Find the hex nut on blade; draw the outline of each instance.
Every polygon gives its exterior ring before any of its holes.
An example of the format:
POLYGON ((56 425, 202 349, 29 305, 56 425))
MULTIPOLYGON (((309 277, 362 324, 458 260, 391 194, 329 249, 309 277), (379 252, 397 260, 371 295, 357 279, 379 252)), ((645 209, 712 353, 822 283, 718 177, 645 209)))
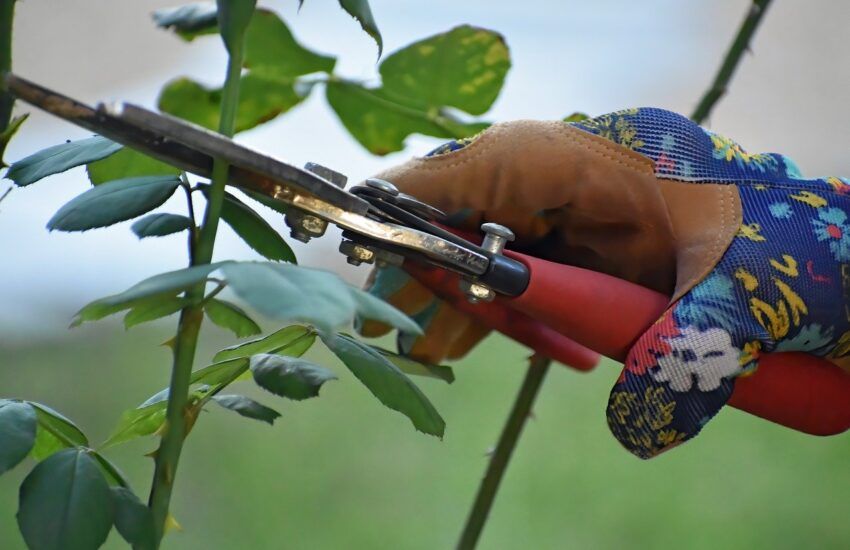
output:
POLYGON ((367 247, 358 244, 351 241, 343 241, 340 245, 339 249, 341 253, 345 255, 349 264, 357 266, 363 263, 373 263, 375 260, 375 253, 367 247))
POLYGON ((319 237, 323 235, 327 228, 327 222, 315 216, 304 213, 294 208, 289 210, 285 216, 285 223, 291 230, 291 236, 296 239, 302 242, 307 242, 314 237, 319 237))
POLYGON ((486 286, 463 279, 460 280, 460 288, 467 296, 468 301, 471 303, 477 303, 482 301, 489 302, 495 298, 495 292, 486 286))

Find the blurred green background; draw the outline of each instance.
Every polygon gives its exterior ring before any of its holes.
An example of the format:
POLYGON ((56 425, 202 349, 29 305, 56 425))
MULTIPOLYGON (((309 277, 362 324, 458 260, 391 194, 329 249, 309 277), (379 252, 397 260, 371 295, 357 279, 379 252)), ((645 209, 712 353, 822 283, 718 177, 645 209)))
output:
MULTIPOLYGON (((181 461, 173 512, 185 530, 168 535, 166 549, 273 548, 318 549, 357 548, 431 549, 453 547, 486 465, 485 454, 496 439, 524 373, 525 349, 499 337, 492 337, 455 367, 456 382, 451 385, 428 379, 416 380, 448 421, 444 441, 415 432, 405 417, 384 408, 337 362, 317 344, 310 357, 334 368, 340 379, 324 386, 320 398, 299 403, 289 402, 240 382, 234 386, 284 413, 273 428, 211 405, 191 434, 181 461)), ((480 548, 671 548, 847 548, 850 535, 847 494, 850 488, 849 439, 845 436, 822 439, 795 433, 731 409, 725 410, 696 440, 649 462, 639 461, 618 446, 605 425, 604 406, 619 368, 607 362, 590 374, 580 374, 556 365, 551 369, 482 538, 480 548)), ((17 340, 0 344, 0 382, 4 395, 43 401, 77 421, 93 442, 105 439, 120 412, 161 389, 167 377, 168 349, 156 346, 170 335, 174 325, 167 322, 126 332, 115 323, 93 324, 47 340, 17 340)), ((0 549, 24 548, 14 522, 18 486, 27 469, 25 465, 0 478, 0 549)), ((153 462, 142 455, 156 446, 150 437, 123 445, 106 452, 125 469, 137 491, 146 495, 153 462)), ((212 327, 203 338, 203 359, 233 339, 212 327)), ((106 548, 123 548, 123 542, 113 531, 106 548)))

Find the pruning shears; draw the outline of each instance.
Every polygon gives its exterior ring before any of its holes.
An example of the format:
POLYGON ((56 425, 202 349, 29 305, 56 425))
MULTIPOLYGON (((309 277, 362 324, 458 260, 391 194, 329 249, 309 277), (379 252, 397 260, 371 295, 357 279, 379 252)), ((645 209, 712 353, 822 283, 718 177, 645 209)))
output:
MULTIPOLYGON (((442 288, 440 293, 466 310, 476 313, 493 312, 493 298, 510 299, 515 308, 506 315, 488 316, 497 329, 540 352, 584 371, 595 366, 599 354, 560 334, 558 326, 566 333, 568 328, 555 321, 553 329, 534 315, 538 313, 552 321, 552 301, 563 295, 564 280, 583 281, 586 271, 504 250, 514 234, 506 227, 491 223, 482 225, 483 239, 477 245, 475 235, 460 235, 444 227, 445 213, 398 190, 390 182, 372 179, 344 190, 347 180, 343 174, 311 162, 300 168, 252 150, 228 138, 187 121, 125 102, 101 103, 94 108, 15 75, 5 75, 5 87, 18 98, 74 124, 200 177, 211 176, 214 157, 229 163, 229 184, 276 201, 285 209, 284 219, 292 237, 304 243, 323 235, 330 223, 343 229, 339 250, 352 264, 371 263, 402 265, 420 278, 442 288)), ((647 290, 652 305, 646 317, 634 320, 632 334, 636 336, 662 310, 667 298, 647 290)), ((576 309, 572 304, 561 304, 568 315, 576 309)), ((620 343, 623 351, 633 338, 626 338, 620 343)), ((608 345, 601 352, 617 356, 608 345)), ((610 277, 604 276, 596 284, 605 284, 610 277)))
MULTIPOLYGON (((487 222, 481 228, 483 236, 461 234, 446 227, 446 214, 412 196, 399 192, 391 182, 373 179, 346 189, 347 178, 341 173, 311 162, 301 169, 253 150, 200 126, 126 102, 107 103, 92 107, 9 73, 4 78, 5 87, 18 98, 83 128, 201 177, 210 177, 215 158, 229 163, 229 184, 278 202, 292 237, 304 242, 323 235, 330 223, 343 229, 339 249, 352 264, 369 263, 399 265, 457 309, 543 354, 579 370, 593 369, 602 354, 622 362, 630 345, 665 311, 670 297, 615 277, 506 250, 514 235, 507 227, 487 222)), ((841 398, 846 382, 830 373, 813 377, 819 365, 807 363, 807 356, 800 354, 767 354, 756 376, 739 380, 730 405, 808 433, 826 433, 850 416, 850 406, 841 398), (815 399, 823 399, 827 406, 816 406, 815 399), (807 392, 794 391, 802 383, 807 392), (802 417, 793 411, 811 411, 802 417)))

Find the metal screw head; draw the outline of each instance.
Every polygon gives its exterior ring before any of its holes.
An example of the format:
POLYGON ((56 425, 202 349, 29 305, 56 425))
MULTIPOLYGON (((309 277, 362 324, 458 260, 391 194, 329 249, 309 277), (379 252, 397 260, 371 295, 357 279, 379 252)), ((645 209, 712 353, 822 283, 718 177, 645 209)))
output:
POLYGON ((482 301, 489 302, 495 298, 495 292, 491 289, 481 284, 470 281, 469 280, 461 279, 460 284, 460 288, 467 296, 468 301, 474 304, 482 301))
POLYGON ((513 241, 515 237, 514 233, 506 227, 495 223, 486 223, 481 226, 481 229, 485 234, 481 247, 495 254, 501 254, 507 242, 513 241))
POLYGON ((327 222, 315 216, 308 215, 303 217, 301 221, 301 225, 304 230, 309 233, 318 236, 323 235, 327 227, 327 222))
POLYGON ((327 222, 317 217, 303 212, 294 208, 290 208, 284 218, 286 224, 291 230, 290 236, 302 242, 307 242, 314 237, 319 237, 323 235, 327 228, 327 222))
POLYGON ((352 241, 342 241, 340 244, 339 249, 341 253, 347 256, 347 260, 349 264, 357 266, 364 262, 367 263, 372 263, 375 261, 376 255, 374 251, 362 245, 355 243, 352 241))
POLYGON ((481 229, 485 234, 497 236, 504 238, 508 242, 514 241, 515 237, 514 233, 508 228, 499 224, 489 222, 482 224, 481 229))
POLYGON ((296 230, 292 229, 290 232, 290 236, 295 239, 301 242, 305 243, 309 243, 312 237, 311 236, 296 230))
POLYGON ((369 187, 383 192, 388 194, 392 196, 396 196, 400 193, 397 187, 391 183, 381 179, 375 178, 370 178, 365 181, 365 185, 369 187))

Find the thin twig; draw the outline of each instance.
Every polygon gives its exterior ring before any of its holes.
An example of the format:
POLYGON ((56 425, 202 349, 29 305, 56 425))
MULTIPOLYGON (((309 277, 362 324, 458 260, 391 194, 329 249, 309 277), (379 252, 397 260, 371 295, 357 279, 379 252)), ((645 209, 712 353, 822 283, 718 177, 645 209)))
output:
POLYGON ((474 503, 457 546, 458 550, 471 550, 476 546, 495 499, 500 484, 524 426, 530 415, 532 406, 542 384, 551 362, 548 358, 536 354, 531 357, 526 375, 496 447, 492 455, 485 475, 481 483, 474 503))
POLYGON ((717 102, 727 92, 729 83, 745 51, 749 50, 750 41, 763 18, 772 0, 754 0, 734 40, 731 45, 711 86, 704 94, 697 107, 690 118, 700 124, 706 120, 717 102))
POLYGON ((184 171, 181 175, 182 187, 185 193, 187 204, 188 216, 191 221, 188 238, 189 259, 194 259, 196 255, 196 249, 199 236, 199 230, 196 221, 196 217, 192 195, 192 189, 184 171))
POLYGON ((0 194, 0 202, 1 202, 12 192, 13 188, 13 187, 10 186, 1 196, 0 194))

